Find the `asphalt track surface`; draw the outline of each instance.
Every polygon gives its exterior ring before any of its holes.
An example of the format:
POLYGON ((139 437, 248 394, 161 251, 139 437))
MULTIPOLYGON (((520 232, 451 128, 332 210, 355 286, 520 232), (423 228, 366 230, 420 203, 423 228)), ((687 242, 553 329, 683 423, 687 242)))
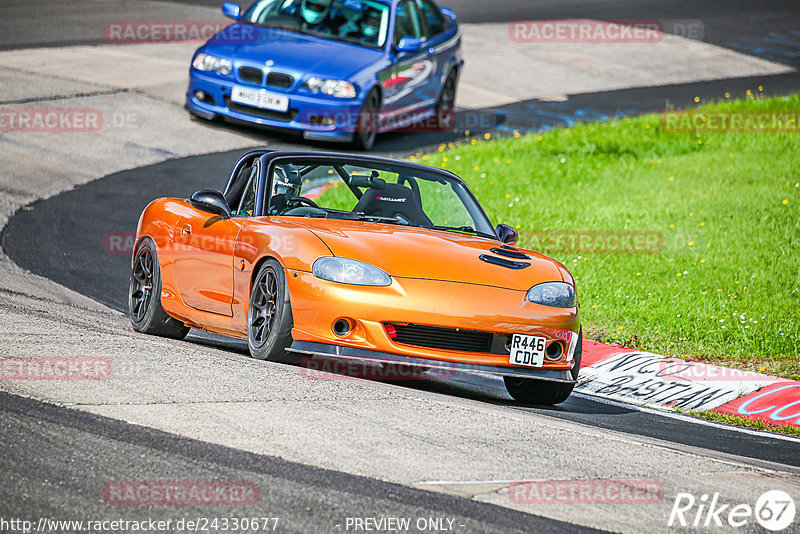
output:
MULTIPOLYGON (((379 136, 374 152, 391 155, 401 155, 463 138, 465 132, 479 135, 487 131, 510 133, 516 130, 524 132, 568 125, 580 120, 606 120, 620 116, 662 111, 669 107, 680 109, 696 106, 696 97, 702 102, 720 100, 726 92, 733 98, 743 97, 760 85, 767 96, 786 94, 800 88, 800 3, 793 0, 775 0, 766 9, 760 3, 744 0, 713 1, 651 0, 640 2, 609 0, 588 2, 581 0, 534 2, 522 0, 448 0, 441 3, 453 8, 463 23, 510 22, 520 20, 585 19, 663 21, 667 27, 670 21, 699 22, 703 30, 702 41, 794 67, 795 72, 766 76, 732 78, 712 81, 569 95, 567 102, 529 100, 489 109, 458 113, 456 132, 392 133, 379 136)), ((32 0, 23 4, 9 0, 0 0, 0 49, 106 44, 102 29, 108 20, 148 20, 154 17, 150 8, 153 4, 167 6, 181 4, 216 8, 222 4, 217 0, 183 0, 139 3, 120 0, 87 0, 79 3, 66 0, 32 0)), ((215 123, 212 127, 243 131, 270 144, 305 146, 298 135, 227 123, 215 123)), ((346 146, 317 144, 312 146, 342 151, 346 146)), ((159 16, 170 19, 170 10, 166 8, 159 16)))
POLYGON ((109 505, 97 498, 108 480, 218 480, 255 483, 258 488, 258 505, 234 506, 115 506, 126 520, 177 520, 181 518, 263 517, 278 518, 278 532, 323 532, 344 531, 347 517, 374 517, 376 513, 385 517, 450 518, 456 530, 464 532, 535 532, 548 533, 599 532, 566 523, 460 498, 313 467, 184 438, 115 420, 0 393, 0 438, 5 445, 0 461, 3 483, 0 487, 0 516, 13 516, 37 522, 39 517, 75 520, 109 518, 109 505))
MULTIPOLYGON (((713 44, 728 46, 749 39, 759 39, 774 33, 787 33, 798 29, 797 19, 800 8, 795 0, 772 0, 768 4, 749 0, 602 0, 598 1, 576 0, 443 0, 440 4, 453 8, 461 21, 466 23, 507 22, 519 20, 542 20, 583 18, 605 20, 701 20, 705 29, 703 39, 713 44)), ((147 7, 128 1, 89 0, 79 3, 68 0, 31 0, 24 2, 1 0, 0 6, 0 49, 43 46, 61 46, 103 43, 102 29, 111 8, 115 18, 121 20, 134 17, 147 20, 147 7), (60 21, 60 24, 47 24, 49 20, 60 21)), ((170 0, 165 3, 193 5, 216 8, 222 5, 222 0, 170 0)))
MULTIPOLYGON (((258 483, 265 512, 280 516, 288 531, 334 530, 344 519, 342 503, 346 503, 346 516, 453 517, 470 532, 572 532, 586 529, 477 502, 307 466, 178 437, 143 427, 0 393, 0 439, 6 445, 0 461, 0 515, 74 517, 74 510, 80 508, 84 517, 107 515, 108 506, 96 499, 100 486, 110 479, 131 480, 159 479, 246 480, 258 483)), ((106 234, 123 235, 134 230, 141 208, 154 198, 165 196, 186 197, 198 188, 220 188, 238 151, 176 160, 115 174, 23 209, 12 219, 0 238, 4 250, 19 265, 119 310, 124 310, 130 256, 106 251, 106 234)), ((768 9, 753 1, 712 2, 660 1, 629 2, 454 0, 442 2, 454 8, 463 22, 504 22, 522 19, 590 18, 607 19, 700 19, 705 27, 704 41, 752 53, 797 67, 800 57, 791 43, 784 54, 759 45, 764 40, 797 32, 800 9, 796 1, 772 1, 768 9)), ((695 96, 717 100, 724 90, 740 96, 760 82, 768 94, 780 94, 800 89, 800 75, 792 74, 574 95, 566 103, 530 101, 490 110, 499 131, 542 129, 586 117, 601 120, 620 115, 663 110, 667 102, 679 108, 692 105, 695 96)), ((594 426, 673 442, 676 448, 688 446, 800 467, 800 449, 795 442, 696 423, 573 395, 566 403, 554 408, 522 407, 518 409, 594 426)), ((88 12, 66 0, 18 3, 4 0, 0 4, 0 49, 104 43, 97 22, 108 19, 104 1, 88 12)), ((499 382, 465 375, 449 381, 415 382, 410 387, 492 403, 509 403, 499 382)), ((393 134, 379 139, 378 152, 398 155, 456 138, 450 134, 393 134)), ((126 519, 145 517, 176 519, 174 510, 153 507, 124 510, 126 519)), ((245 353, 242 344, 214 336, 193 334, 190 341, 245 353)), ((263 133, 264 141, 274 148, 299 146, 293 137, 263 133)), ((147 18, 146 11, 132 2, 122 2, 130 18, 147 18)), ((221 516, 220 510, 181 508, 181 515, 221 516)), ((188 4, 218 6, 220 1, 177 1, 188 4)), ((244 127, 226 124, 213 127, 235 129, 244 127)))

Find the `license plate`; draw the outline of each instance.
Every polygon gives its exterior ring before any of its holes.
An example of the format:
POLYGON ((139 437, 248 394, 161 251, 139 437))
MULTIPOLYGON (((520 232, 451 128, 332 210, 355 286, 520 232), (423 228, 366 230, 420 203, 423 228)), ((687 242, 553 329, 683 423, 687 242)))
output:
POLYGON ((546 344, 546 338, 530 335, 514 334, 512 338, 509 362, 514 365, 533 367, 543 367, 546 344))
POLYGON ((265 90, 255 90, 234 86, 231 93, 231 100, 234 102, 264 109, 282 112, 288 111, 289 107, 289 98, 283 95, 272 93, 265 90))

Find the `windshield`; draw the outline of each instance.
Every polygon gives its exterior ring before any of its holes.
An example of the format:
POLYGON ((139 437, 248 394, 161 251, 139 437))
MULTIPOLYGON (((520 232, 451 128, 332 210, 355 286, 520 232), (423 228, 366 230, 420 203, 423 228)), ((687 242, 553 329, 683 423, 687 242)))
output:
POLYGON ((295 161, 281 159, 279 164, 273 166, 268 182, 268 213, 272 216, 305 217, 364 221, 365 224, 391 224, 429 228, 496 238, 491 224, 467 188, 458 180, 432 172, 407 168, 392 164, 358 165, 330 162, 323 163, 299 160, 295 161))
POLYGON ((261 0, 254 3, 243 16, 243 21, 263 26, 280 28, 345 41, 376 48, 382 48, 386 42, 389 19, 389 6, 376 0, 261 0))

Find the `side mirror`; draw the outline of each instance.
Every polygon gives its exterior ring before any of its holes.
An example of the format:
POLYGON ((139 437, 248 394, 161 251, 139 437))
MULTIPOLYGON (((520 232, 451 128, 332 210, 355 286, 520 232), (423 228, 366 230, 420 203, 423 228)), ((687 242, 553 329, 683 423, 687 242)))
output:
POLYGON ((445 7, 441 7, 440 12, 446 17, 452 20, 453 21, 457 20, 457 17, 455 11, 454 12, 451 8, 445 7))
POLYGON ((401 52, 410 52, 408 53, 418 52, 422 47, 422 43, 421 39, 417 38, 407 37, 403 37, 395 47, 396 51, 401 52))
POLYGON ((239 20, 241 13, 241 9, 239 5, 235 3, 225 1, 222 6, 222 11, 223 15, 230 18, 235 20, 239 20))
POLYGON ((223 194, 218 191, 212 190, 201 190, 196 192, 190 197, 189 201, 192 206, 199 210, 215 214, 224 219, 229 219, 232 215, 229 206, 223 194))
POLYGON ((504 224, 498 224, 495 230, 498 237, 503 243, 508 244, 515 244, 518 240, 519 235, 517 231, 512 227, 508 225, 504 224))

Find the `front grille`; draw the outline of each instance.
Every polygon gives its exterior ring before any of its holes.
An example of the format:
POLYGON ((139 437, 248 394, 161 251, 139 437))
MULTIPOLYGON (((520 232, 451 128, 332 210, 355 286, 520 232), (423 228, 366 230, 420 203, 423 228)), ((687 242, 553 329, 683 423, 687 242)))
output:
POLYGON ((263 70, 258 68, 244 66, 239 68, 239 77, 244 81, 256 84, 261 84, 263 80, 263 70))
POLYGON ((488 332, 422 325, 408 324, 403 325, 393 324, 397 335, 393 339, 395 343, 438 349, 465 352, 487 353, 491 352, 493 338, 493 334, 488 332))
POLYGON ((225 102, 228 108, 235 111, 258 117, 282 121, 292 121, 296 119, 299 113, 297 109, 291 109, 286 112, 281 112, 263 109, 236 103, 231 100, 229 96, 225 96, 225 102))
POLYGON ((280 88, 289 88, 293 84, 294 78, 289 75, 277 72, 269 72, 267 76, 267 85, 280 88))

